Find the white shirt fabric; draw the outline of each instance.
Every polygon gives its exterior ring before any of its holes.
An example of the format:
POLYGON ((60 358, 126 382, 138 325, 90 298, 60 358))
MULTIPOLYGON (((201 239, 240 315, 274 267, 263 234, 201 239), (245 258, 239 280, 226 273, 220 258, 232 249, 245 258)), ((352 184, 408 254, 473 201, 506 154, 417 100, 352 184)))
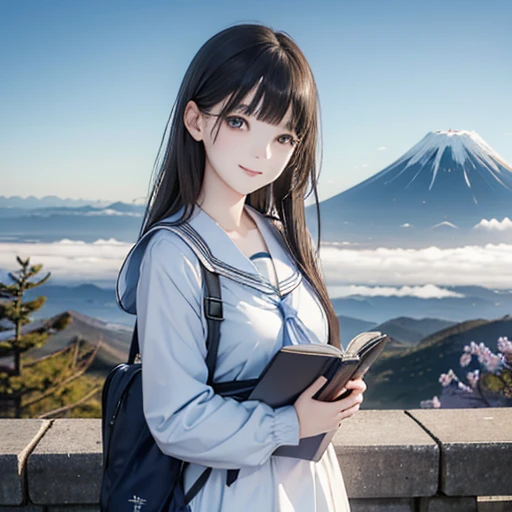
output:
MULTIPOLYGON (((203 308, 204 285, 199 260, 219 274, 222 295, 224 319, 220 325, 220 342, 214 382, 257 378, 273 356, 286 343, 327 343, 328 326, 326 316, 315 293, 294 262, 278 229, 268 218, 246 204, 245 209, 257 225, 269 249, 269 257, 247 258, 216 222, 197 206, 189 223, 191 234, 187 239, 175 232, 162 228, 151 231, 139 240, 127 257, 120 272, 117 285, 118 301, 125 311, 137 314, 142 371, 144 413, 151 432, 163 452, 190 462, 185 473, 185 490, 189 489, 206 467, 214 468, 209 479, 190 504, 192 512, 346 512, 350 509, 341 470, 332 443, 318 462, 271 455, 278 446, 299 444, 299 421, 293 405, 275 409, 256 400, 241 402, 215 394, 207 384, 206 345, 207 325, 203 308), (230 486, 225 485, 227 469, 240 469, 237 480, 230 486)), ((176 221, 181 215, 181 211, 165 220, 176 221)))

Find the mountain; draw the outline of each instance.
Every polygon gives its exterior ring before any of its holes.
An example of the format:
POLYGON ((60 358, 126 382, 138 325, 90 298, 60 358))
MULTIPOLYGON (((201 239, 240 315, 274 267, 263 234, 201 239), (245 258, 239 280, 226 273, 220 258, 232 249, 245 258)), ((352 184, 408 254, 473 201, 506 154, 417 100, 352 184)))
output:
POLYGON ((120 202, 116 202, 99 207, 100 206, 84 205, 72 205, 62 206, 56 205, 40 207, 42 206, 30 208, 26 206, 22 207, 11 207, 0 206, 0 218, 33 217, 77 216, 101 216, 112 215, 141 217, 145 209, 145 205, 133 204, 128 204, 120 202))
MULTIPOLYGON (((331 299, 336 314, 340 320, 341 338, 344 343, 360 332, 367 330, 380 330, 383 322, 402 317, 409 317, 408 324, 400 327, 415 331, 419 329, 419 334, 425 336, 434 330, 443 328, 442 322, 459 322, 476 317, 490 319, 512 313, 512 290, 495 290, 477 286, 451 286, 446 288, 463 296, 426 299, 406 296, 371 296, 353 295, 345 297, 336 297, 331 299), (439 323, 429 327, 430 318, 439 323), (414 319, 420 320, 413 327, 414 319), (422 327, 421 318, 426 322, 422 327)), ((92 317, 133 327, 134 316, 126 313, 117 305, 114 287, 105 288, 89 284, 74 286, 55 285, 46 283, 40 287, 27 291, 26 298, 31 300, 40 295, 48 297, 45 305, 35 314, 33 318, 49 317, 67 309, 72 309, 92 317)), ((418 334, 414 334, 412 338, 417 339, 418 334)), ((397 339, 403 339, 397 334, 397 339)))
POLYGON ((402 317, 394 318, 380 324, 358 318, 339 315, 338 318, 340 325, 340 333, 343 347, 345 348, 349 341, 361 332, 372 331, 379 331, 388 334, 391 338, 386 348, 388 352, 396 350, 403 350, 415 345, 421 340, 427 336, 454 325, 456 322, 433 318, 426 318, 418 319, 406 317, 402 317))
POLYGON ((376 322, 369 321, 347 316, 341 315, 337 316, 340 326, 340 336, 343 347, 345 348, 349 341, 357 335, 362 332, 375 330, 376 322))
MULTIPOLYGON (((431 334, 412 347, 403 347, 399 352, 388 345, 380 357, 365 376, 367 387, 363 407, 369 409, 396 409, 419 408, 419 403, 441 393, 441 386, 438 380, 441 373, 447 373, 450 368, 463 380, 466 372, 475 369, 474 362, 465 369, 460 368, 459 361, 464 346, 472 341, 485 343, 492 351, 496 353, 496 341, 501 336, 507 336, 512 340, 512 316, 507 316, 492 320, 477 319, 458 323, 431 334)), ((43 357, 63 348, 78 337, 94 345, 101 339, 102 345, 94 362, 87 372, 106 377, 111 368, 127 359, 133 328, 97 319, 73 310, 67 310, 54 316, 69 315, 70 321, 67 327, 61 331, 51 334, 48 341, 43 347, 29 350, 26 354, 36 358, 43 357)), ((413 325, 425 329, 436 325, 437 319, 425 319, 419 322, 411 322, 411 319, 400 318, 389 322, 388 327, 394 324, 413 325)), ((23 332, 30 331, 49 319, 41 319, 23 327, 23 332)), ((0 359, 0 365, 11 365, 12 358, 0 359)), ((2 332, 0 338, 9 336, 8 332, 2 332)), ((371 325, 369 330, 380 330, 371 325)))
POLYGON ((135 203, 131 204, 116 202, 100 207, 90 205, 70 206, 53 206, 29 208, 25 207, 2 207, 0 202, 0 231, 3 240, 11 242, 40 242, 49 243, 65 239, 78 240, 88 243, 101 239, 108 240, 112 238, 124 242, 133 242, 137 240, 143 215, 145 210, 145 205, 135 203))
POLYGON ((121 324, 131 328, 133 326, 135 317, 124 312, 118 305, 116 299, 115 288, 104 288, 91 284, 83 284, 76 286, 53 285, 46 283, 41 286, 27 291, 25 295, 26 300, 32 300, 41 295, 46 296, 47 299, 43 307, 33 315, 33 319, 38 319, 53 316, 65 310, 73 310, 90 317, 99 319, 105 322, 110 323, 121 324))
POLYGON ((363 404, 367 409, 399 409, 420 408, 420 401, 431 399, 434 395, 440 396, 442 387, 438 380, 440 375, 452 369, 461 380, 465 381, 466 372, 479 368, 478 362, 472 361, 468 367, 462 368, 459 363, 465 345, 469 345, 471 341, 482 342, 493 352, 497 353, 497 339, 502 336, 512 337, 512 316, 507 316, 493 320, 473 320, 460 323, 433 334, 412 348, 399 352, 388 352, 387 347, 365 376, 367 387, 363 404))
POLYGON ((115 202, 105 207, 106 210, 110 210, 115 211, 121 213, 134 213, 143 214, 145 209, 145 205, 137 204, 129 204, 121 202, 115 202))
MULTIPOLYGON (((69 309, 54 316, 70 315, 70 322, 66 328, 49 336, 47 343, 42 347, 28 350, 25 355, 37 358, 46 356, 65 347, 77 336, 94 345, 101 339, 102 345, 94 361, 88 371, 106 376, 111 368, 117 364, 127 360, 132 333, 132 328, 99 320, 69 309)), ((40 320, 24 327, 29 331, 44 320, 40 320)))
POLYGON ((114 237, 117 241, 134 243, 137 239, 140 228, 142 214, 132 212, 120 213, 113 210, 95 210, 87 213, 74 211, 47 214, 47 212, 26 213, 32 211, 27 209, 25 214, 11 217, 3 217, 0 211, 0 231, 3 240, 11 242, 38 242, 49 243, 59 241, 63 239, 79 240, 90 244, 100 239, 108 240, 114 237))
POLYGON ((427 336, 453 325, 457 322, 443 320, 435 318, 426 318, 418 319, 406 317, 398 317, 387 321, 374 327, 376 331, 384 332, 394 339, 394 340, 406 345, 413 346, 427 336))
MULTIPOLYGON (((475 131, 455 130, 431 131, 407 152, 380 172, 349 189, 320 203, 323 239, 327 241, 353 241, 371 243, 386 243, 391 246, 401 240, 408 240, 422 244, 439 242, 445 244, 454 242, 454 236, 459 241, 510 240, 512 235, 511 209, 512 197, 512 169, 475 131), (500 229, 481 220, 503 223, 500 229)), ((307 208, 307 216, 313 236, 316 236, 314 205, 307 208)))
POLYGON ((33 196, 29 196, 25 198, 18 196, 6 196, 0 195, 0 209, 5 208, 33 209, 37 208, 58 207, 77 207, 90 205, 101 208, 108 204, 108 201, 79 199, 63 198, 53 195, 46 196, 39 198, 33 196))
POLYGON ((510 290, 494 290, 476 286, 451 286, 446 288, 461 295, 460 297, 429 298, 423 298, 408 296, 368 296, 356 295, 334 298, 331 301, 337 315, 344 315, 354 317, 371 322, 381 323, 393 318, 403 316, 420 319, 425 318, 432 318, 441 319, 446 321, 459 322, 476 317, 490 319, 512 313, 512 294, 510 290))
POLYGON ((434 318, 426 318, 418 319, 406 317, 398 317, 387 321, 379 325, 375 326, 372 330, 383 332, 389 335, 391 339, 386 348, 387 352, 400 351, 413 347, 423 340, 425 337, 454 325, 457 322, 443 320, 434 318))

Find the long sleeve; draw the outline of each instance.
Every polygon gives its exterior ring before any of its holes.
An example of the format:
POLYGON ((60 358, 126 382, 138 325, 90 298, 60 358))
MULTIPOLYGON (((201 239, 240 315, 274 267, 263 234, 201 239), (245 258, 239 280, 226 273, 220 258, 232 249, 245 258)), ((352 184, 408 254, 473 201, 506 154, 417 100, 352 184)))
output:
POLYGON ((142 259, 136 297, 139 341, 142 363, 143 407, 148 426, 158 445, 164 453, 201 465, 227 469, 263 465, 279 445, 299 445, 299 422, 294 407, 288 406, 275 409, 259 401, 241 402, 215 394, 212 388, 206 384, 208 375, 206 363, 206 324, 202 317, 202 281, 199 263, 178 236, 173 233, 160 231, 149 242, 142 259))

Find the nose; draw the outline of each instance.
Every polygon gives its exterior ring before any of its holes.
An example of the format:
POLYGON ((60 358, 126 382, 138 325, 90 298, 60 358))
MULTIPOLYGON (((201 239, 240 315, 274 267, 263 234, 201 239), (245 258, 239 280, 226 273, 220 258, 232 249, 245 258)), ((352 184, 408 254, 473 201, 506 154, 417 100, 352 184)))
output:
POLYGON ((272 154, 271 149, 271 143, 270 141, 266 141, 262 142, 260 141, 254 146, 253 153, 256 159, 262 159, 266 160, 271 158, 272 154))

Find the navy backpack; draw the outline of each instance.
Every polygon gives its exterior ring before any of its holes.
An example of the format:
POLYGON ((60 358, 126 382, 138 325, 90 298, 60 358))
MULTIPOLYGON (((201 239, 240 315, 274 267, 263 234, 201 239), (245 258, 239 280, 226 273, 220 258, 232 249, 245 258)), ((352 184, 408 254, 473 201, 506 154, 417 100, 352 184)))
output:
MULTIPOLYGON (((186 494, 183 490, 183 471, 189 463, 163 453, 157 445, 148 427, 143 413, 142 392, 142 363, 134 363, 139 350, 137 327, 135 323, 128 361, 120 364, 111 369, 105 381, 102 392, 102 421, 103 467, 100 496, 100 512, 190 512, 189 503, 205 484, 213 468, 207 468, 199 477, 186 494)), ((217 393, 239 400, 246 400, 258 379, 213 383, 213 379, 220 337, 220 323, 223 319, 219 277, 201 264, 206 290, 204 309, 208 325, 207 348, 208 383, 217 393)), ((239 469, 227 470, 226 484, 230 485, 237 479, 239 469)))

